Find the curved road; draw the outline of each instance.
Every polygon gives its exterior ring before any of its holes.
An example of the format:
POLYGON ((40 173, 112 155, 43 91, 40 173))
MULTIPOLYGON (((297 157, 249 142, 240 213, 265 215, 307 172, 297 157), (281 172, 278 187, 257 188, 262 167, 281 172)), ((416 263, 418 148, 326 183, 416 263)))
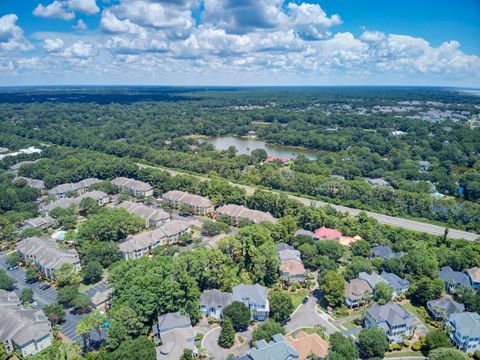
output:
MULTIPOLYGON (((435 225, 413 220, 411 220, 382 214, 374 212, 366 211, 367 215, 377 220, 379 223, 404 228, 410 230, 422 232, 434 235, 444 235, 445 230, 444 226, 435 225)), ((321 207, 330 206, 339 211, 347 213, 352 216, 357 216, 362 210, 324 202, 300 197, 293 195, 286 195, 291 199, 295 200, 305 205, 311 205, 317 207, 321 207)), ((479 234, 453 229, 449 229, 448 237, 454 239, 464 239, 470 241, 474 241, 480 238, 479 234)), ((208 178, 203 176, 195 175, 166 168, 137 163, 138 167, 153 168, 165 171, 169 173, 173 176, 180 175, 187 175, 197 178, 202 181, 211 180, 208 178)), ((255 187, 233 183, 229 184, 245 189, 248 194, 252 194, 256 191, 255 187)), ((265 190, 277 193, 277 191, 271 190, 265 190)))

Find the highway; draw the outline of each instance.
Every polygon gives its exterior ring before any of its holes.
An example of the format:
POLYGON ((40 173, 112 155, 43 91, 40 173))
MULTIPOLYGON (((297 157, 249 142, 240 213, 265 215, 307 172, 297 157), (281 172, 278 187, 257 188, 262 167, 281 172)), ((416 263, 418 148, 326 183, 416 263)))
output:
MULTIPOLYGON (((379 223, 398 227, 410 230, 422 232, 433 235, 444 235, 445 227, 408 219, 386 215, 374 212, 366 211, 367 215, 377 220, 379 223)), ((357 216, 362 210, 324 202, 287 194, 289 198, 297 201, 305 205, 309 205, 317 207, 321 207, 330 206, 339 211, 347 213, 352 216, 357 216)), ((454 239, 464 239, 470 241, 474 241, 480 238, 480 235, 470 232, 449 228, 448 237, 454 239)), ((153 166, 137 163, 137 166, 145 168, 153 168, 165 171, 169 173, 173 176, 180 175, 186 175, 194 177, 202 181, 211 180, 208 178, 203 176, 195 175, 157 166, 153 166)), ((245 189, 247 194, 252 194, 256 191, 255 187, 234 183, 229 184, 245 189)), ((274 190, 267 190, 276 193, 280 193, 274 190)))

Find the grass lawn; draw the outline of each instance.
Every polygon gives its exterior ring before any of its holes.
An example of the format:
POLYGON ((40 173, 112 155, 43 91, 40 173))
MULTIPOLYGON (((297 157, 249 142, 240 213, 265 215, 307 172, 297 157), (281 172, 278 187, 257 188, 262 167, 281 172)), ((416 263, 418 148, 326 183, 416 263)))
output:
POLYGON ((413 305, 409 302, 401 304, 402 307, 413 314, 426 326, 429 331, 432 331, 437 330, 429 324, 426 323, 420 310, 420 308, 413 305))
POLYGON ((303 299, 308 295, 308 290, 304 289, 302 289, 294 293, 289 293, 289 295, 291 299, 293 304, 294 310, 301 304, 303 299))
POLYGON ((414 357, 418 357, 423 356, 421 352, 419 351, 417 352, 409 350, 404 350, 406 351, 399 351, 388 353, 388 351, 385 355, 385 358, 395 358, 414 357))
POLYGON ((352 321, 349 321, 347 322, 340 325, 344 327, 348 330, 349 330, 359 327, 352 321))

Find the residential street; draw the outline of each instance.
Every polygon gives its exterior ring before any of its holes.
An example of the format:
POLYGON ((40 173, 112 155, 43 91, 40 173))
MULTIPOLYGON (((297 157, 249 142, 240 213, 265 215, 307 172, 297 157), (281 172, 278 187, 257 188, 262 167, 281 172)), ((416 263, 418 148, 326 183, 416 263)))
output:
POLYGON ((206 333, 202 341, 202 346, 207 350, 208 354, 216 360, 222 360, 226 359, 228 355, 232 353, 238 356, 244 355, 250 348, 249 344, 251 340, 253 330, 251 326, 247 331, 236 333, 240 336, 245 339, 243 344, 233 349, 225 349, 221 348, 218 344, 218 338, 220 334, 221 329, 220 325, 206 333))
POLYGON ((290 320, 285 327, 287 334, 295 331, 302 328, 313 327, 317 325, 323 326, 326 330, 326 334, 330 335, 338 331, 340 331, 328 320, 331 319, 329 315, 317 309, 317 302, 315 296, 310 296, 308 302, 305 304, 300 305, 298 309, 292 316, 290 320))
MULTIPOLYGON (((42 291, 40 288, 41 283, 37 282, 28 285, 25 281, 25 271, 20 268, 13 271, 7 271, 7 274, 11 277, 16 280, 16 288, 15 292, 19 295, 22 289, 28 287, 32 288, 34 295, 34 299, 38 304, 41 309, 46 305, 55 303, 57 298, 57 293, 55 289, 51 288, 42 291)), ((72 309, 65 309, 65 319, 61 326, 61 331, 67 338, 73 342, 81 342, 81 338, 75 335, 75 330, 78 323, 85 315, 73 314, 71 313, 72 309)), ((6 256, 4 253, 0 253, 0 266, 6 270, 7 270, 8 266, 6 263, 6 256)))

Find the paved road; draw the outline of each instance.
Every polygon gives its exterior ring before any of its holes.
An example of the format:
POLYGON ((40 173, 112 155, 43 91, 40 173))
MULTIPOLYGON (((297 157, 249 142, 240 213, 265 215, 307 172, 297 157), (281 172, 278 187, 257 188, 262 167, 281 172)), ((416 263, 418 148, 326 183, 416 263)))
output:
POLYGON ((330 317, 325 313, 317 311, 317 302, 316 297, 310 296, 308 302, 305 304, 300 305, 298 309, 291 317, 290 321, 286 324, 285 328, 287 334, 294 332, 296 330, 303 328, 312 328, 318 325, 323 326, 326 330, 326 334, 329 335, 339 331, 329 320, 330 317))
MULTIPOLYGON (((37 301, 40 309, 50 304, 56 303, 57 297, 57 293, 55 289, 51 288, 42 291, 40 288, 41 283, 38 282, 29 284, 25 282, 25 271, 21 268, 18 269, 13 271, 8 271, 8 275, 16 280, 16 288, 15 292, 19 295, 22 289, 27 287, 32 288, 34 296, 34 300, 37 301)), ((75 330, 78 323, 85 315, 72 314, 72 309, 65 309, 65 320, 61 325, 61 332, 71 341, 80 343, 82 339, 75 335, 75 330)), ((6 263, 6 256, 4 253, 0 253, 0 266, 6 270, 8 266, 6 263)))
POLYGON ((209 356, 213 357, 216 360, 223 360, 227 358, 229 354, 233 353, 236 356, 241 356, 246 354, 250 350, 250 346, 249 344, 252 338, 253 331, 251 327, 246 331, 237 333, 237 334, 245 339, 243 344, 233 349, 225 349, 221 348, 218 344, 218 338, 222 327, 218 327, 213 329, 206 333, 202 341, 202 347, 207 350, 209 356))
MULTIPOLYGON (((412 220, 404 219, 399 217, 395 217, 373 212, 366 211, 367 215, 375 219, 380 223, 403 228, 415 231, 424 232, 433 235, 444 235, 445 227, 412 220)), ((361 210, 357 209, 310 199, 300 197, 293 195, 288 195, 289 198, 296 200, 305 205, 310 205, 320 207, 330 206, 339 211, 345 212, 352 216, 358 215, 361 210)), ((471 241, 474 241, 480 238, 479 234, 453 229, 449 229, 448 237, 455 239, 463 239, 471 241)), ((168 172, 173 176, 180 175, 187 175, 195 177, 202 181, 209 180, 207 177, 199 176, 173 170, 166 168, 136 163, 140 167, 147 167, 154 168, 168 172)), ((248 194, 253 194, 257 188, 254 187, 233 183, 229 184, 245 189, 248 194)), ((277 193, 276 191, 270 191, 277 193)))

